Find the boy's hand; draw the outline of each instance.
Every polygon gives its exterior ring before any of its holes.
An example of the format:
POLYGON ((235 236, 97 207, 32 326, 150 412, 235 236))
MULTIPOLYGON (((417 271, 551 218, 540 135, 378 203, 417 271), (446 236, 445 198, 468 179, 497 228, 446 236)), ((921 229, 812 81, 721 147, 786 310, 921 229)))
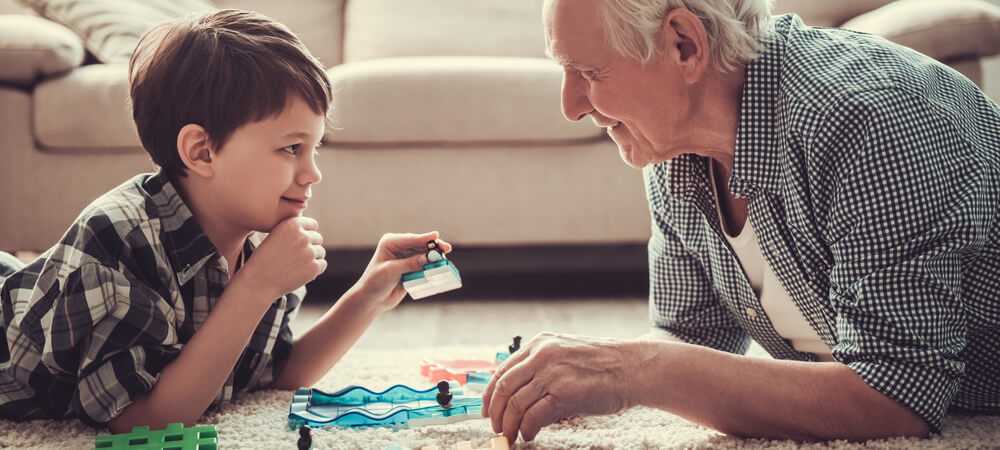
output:
POLYGON ((380 313, 395 307, 407 295, 401 280, 404 273, 422 270, 422 266, 428 262, 426 254, 428 241, 437 240, 442 251, 447 254, 452 250, 452 245, 439 239, 439 233, 435 231, 423 234, 386 234, 382 236, 374 255, 355 287, 363 297, 371 300, 380 313))
POLYGON ((322 236, 318 231, 318 222, 312 218, 298 216, 288 218, 276 225, 255 251, 246 266, 236 274, 242 274, 259 289, 267 294, 273 300, 294 290, 313 280, 327 268, 322 236))

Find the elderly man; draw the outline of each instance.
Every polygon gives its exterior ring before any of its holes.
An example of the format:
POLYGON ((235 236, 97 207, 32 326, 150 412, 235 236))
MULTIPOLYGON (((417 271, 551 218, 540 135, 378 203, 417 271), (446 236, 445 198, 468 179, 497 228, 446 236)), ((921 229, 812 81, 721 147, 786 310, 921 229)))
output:
POLYGON ((543 333, 501 366, 484 394, 484 411, 496 431, 530 440, 547 424, 575 414, 607 414, 638 405, 659 408, 732 435, 769 438, 862 440, 890 436, 920 436, 940 429, 947 410, 1000 411, 1000 130, 1000 108, 961 75, 918 53, 871 36, 841 30, 810 28, 793 15, 771 18, 769 0, 549 0, 543 9, 548 53, 565 68, 561 106, 574 122, 588 116, 617 143, 625 163, 643 170, 653 222, 649 246, 651 335, 625 342, 543 333), (751 337, 776 359, 743 357, 751 337))

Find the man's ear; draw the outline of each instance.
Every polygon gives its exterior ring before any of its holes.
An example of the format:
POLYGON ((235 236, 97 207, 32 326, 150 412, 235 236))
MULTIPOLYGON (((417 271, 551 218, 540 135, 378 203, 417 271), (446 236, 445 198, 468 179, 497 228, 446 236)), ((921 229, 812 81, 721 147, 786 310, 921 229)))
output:
POLYGON ((681 68, 684 80, 691 84, 700 80, 709 64, 711 58, 707 32, 701 20, 692 12, 683 8, 677 8, 667 13, 663 21, 661 32, 661 42, 663 52, 669 61, 681 68))
POLYGON ((180 158, 189 171, 206 178, 210 178, 214 174, 213 161, 213 153, 210 140, 206 132, 202 126, 195 124, 187 124, 180 129, 177 138, 177 148, 180 158))

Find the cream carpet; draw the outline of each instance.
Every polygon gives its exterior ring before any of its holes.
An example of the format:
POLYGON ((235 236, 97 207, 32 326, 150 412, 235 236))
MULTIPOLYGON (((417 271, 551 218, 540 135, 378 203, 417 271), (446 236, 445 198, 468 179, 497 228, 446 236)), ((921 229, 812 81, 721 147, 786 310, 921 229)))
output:
MULTIPOLYGON (((672 448, 835 448, 840 449, 863 448, 1000 448, 1000 416, 951 416, 947 419, 944 432, 927 439, 892 439, 861 443, 833 442, 801 444, 789 441, 751 440, 732 438, 693 424, 665 412, 644 408, 635 408, 613 416, 572 418, 543 429, 531 444, 517 442, 516 449, 597 449, 616 448, 639 449, 672 448)), ((431 387, 419 375, 419 364, 423 358, 484 358, 502 348, 485 347, 431 347, 409 350, 370 350, 355 348, 315 387, 331 392, 351 384, 357 384, 380 390, 399 383, 431 387)), ((286 430, 288 408, 293 393, 289 391, 262 391, 245 396, 221 411, 210 411, 199 423, 216 425, 221 449, 267 448, 295 449, 297 433, 286 430)), ((493 435, 488 420, 482 419, 452 424, 394 431, 383 428, 352 430, 326 428, 313 430, 314 449, 382 449, 394 444, 414 448, 434 444, 451 449, 459 441, 471 441, 477 448, 486 444, 493 435)), ((95 436, 99 433, 74 421, 37 421, 22 423, 0 420, 0 448, 93 448, 95 436)))

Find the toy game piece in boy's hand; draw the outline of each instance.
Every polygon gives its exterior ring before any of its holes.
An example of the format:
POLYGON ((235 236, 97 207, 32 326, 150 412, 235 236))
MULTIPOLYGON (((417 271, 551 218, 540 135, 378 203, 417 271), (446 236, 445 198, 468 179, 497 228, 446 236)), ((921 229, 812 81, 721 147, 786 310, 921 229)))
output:
POLYGON ((444 254, 440 249, 436 241, 428 241, 427 246, 428 264, 424 265, 422 271, 412 272, 404 274, 402 278, 404 287, 413 299, 420 299, 432 295, 457 289, 462 286, 460 274, 457 268, 444 254))

